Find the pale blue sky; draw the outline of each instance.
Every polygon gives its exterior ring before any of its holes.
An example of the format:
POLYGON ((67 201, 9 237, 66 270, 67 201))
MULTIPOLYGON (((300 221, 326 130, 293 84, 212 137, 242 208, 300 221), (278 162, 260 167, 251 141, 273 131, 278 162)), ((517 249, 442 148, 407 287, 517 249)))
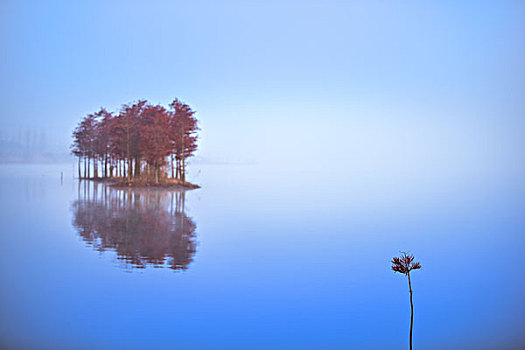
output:
POLYGON ((67 147, 72 129, 82 116, 102 106, 115 110, 123 103, 142 98, 165 105, 174 97, 179 97, 197 109, 202 129, 200 157, 216 161, 264 162, 269 159, 282 160, 283 166, 307 167, 312 158, 327 164, 343 159, 361 169, 372 161, 372 168, 390 163, 417 166, 430 159, 441 168, 445 159, 456 165, 477 161, 470 168, 509 158, 506 166, 522 162, 525 104, 525 3, 521 1, 302 1, 207 2, 192 1, 3 1, 1 5, 1 73, 2 130, 9 134, 30 126, 46 132, 51 144, 67 147))

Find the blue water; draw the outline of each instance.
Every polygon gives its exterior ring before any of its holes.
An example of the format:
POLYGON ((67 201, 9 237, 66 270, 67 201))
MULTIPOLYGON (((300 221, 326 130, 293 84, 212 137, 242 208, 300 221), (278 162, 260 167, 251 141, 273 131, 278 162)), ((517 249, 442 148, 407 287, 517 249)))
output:
POLYGON ((203 188, 183 193, 115 190, 73 179, 72 164, 58 165, 3 165, 0 169, 1 272, 0 323, 1 347, 12 349, 407 349, 410 311, 407 278, 391 271, 389 261, 402 250, 410 250, 424 267, 412 274, 415 307, 414 344, 415 349, 520 349, 525 348, 525 187, 519 176, 488 175, 451 181, 378 179, 304 169, 293 172, 253 164, 193 165, 193 180, 203 188))

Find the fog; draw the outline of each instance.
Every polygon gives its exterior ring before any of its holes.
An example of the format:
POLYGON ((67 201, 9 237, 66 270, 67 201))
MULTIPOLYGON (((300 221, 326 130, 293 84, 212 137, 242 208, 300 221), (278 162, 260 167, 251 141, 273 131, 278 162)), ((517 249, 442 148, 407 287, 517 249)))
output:
POLYGON ((55 1, 40 3, 2 2, 0 42, 4 48, 0 64, 2 113, 2 133, 13 139, 30 129, 45 134, 52 153, 68 152, 73 128, 83 116, 103 106, 117 112, 121 105, 141 98, 167 105, 175 96, 190 104, 197 112, 202 131, 198 158, 217 162, 263 162, 269 159, 283 163, 280 167, 303 167, 312 159, 326 167, 344 157, 353 169, 377 169, 376 175, 399 164, 399 170, 441 171, 452 166, 493 168, 492 163, 523 159, 522 144, 516 137, 524 128, 525 103, 521 93, 525 88, 524 43, 525 13, 522 2, 460 4, 451 1, 438 4, 372 2, 284 2, 250 3, 232 2, 154 3, 92 2, 85 4, 55 1))

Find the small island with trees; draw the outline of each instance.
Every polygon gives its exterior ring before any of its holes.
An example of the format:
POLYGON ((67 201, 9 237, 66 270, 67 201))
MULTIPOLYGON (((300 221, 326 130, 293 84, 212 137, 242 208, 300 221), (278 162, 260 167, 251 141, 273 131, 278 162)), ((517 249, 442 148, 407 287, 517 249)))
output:
POLYGON ((72 154, 78 158, 78 178, 83 179, 110 182, 112 186, 123 187, 149 187, 149 186, 192 189, 200 187, 186 181, 187 158, 192 157, 197 149, 198 122, 191 107, 177 99, 169 104, 169 108, 152 104, 145 100, 123 105, 118 113, 109 112, 104 108, 93 114, 89 114, 81 120, 73 132, 72 154))

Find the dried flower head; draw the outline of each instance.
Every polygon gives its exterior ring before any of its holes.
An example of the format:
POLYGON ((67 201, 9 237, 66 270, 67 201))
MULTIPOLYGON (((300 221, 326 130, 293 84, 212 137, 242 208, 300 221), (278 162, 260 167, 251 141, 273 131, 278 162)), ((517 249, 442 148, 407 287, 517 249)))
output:
POLYGON ((407 275, 412 270, 420 269, 422 265, 418 262, 414 262, 414 256, 405 252, 401 252, 401 257, 394 257, 392 260, 392 265, 391 267, 394 272, 398 272, 407 275))

